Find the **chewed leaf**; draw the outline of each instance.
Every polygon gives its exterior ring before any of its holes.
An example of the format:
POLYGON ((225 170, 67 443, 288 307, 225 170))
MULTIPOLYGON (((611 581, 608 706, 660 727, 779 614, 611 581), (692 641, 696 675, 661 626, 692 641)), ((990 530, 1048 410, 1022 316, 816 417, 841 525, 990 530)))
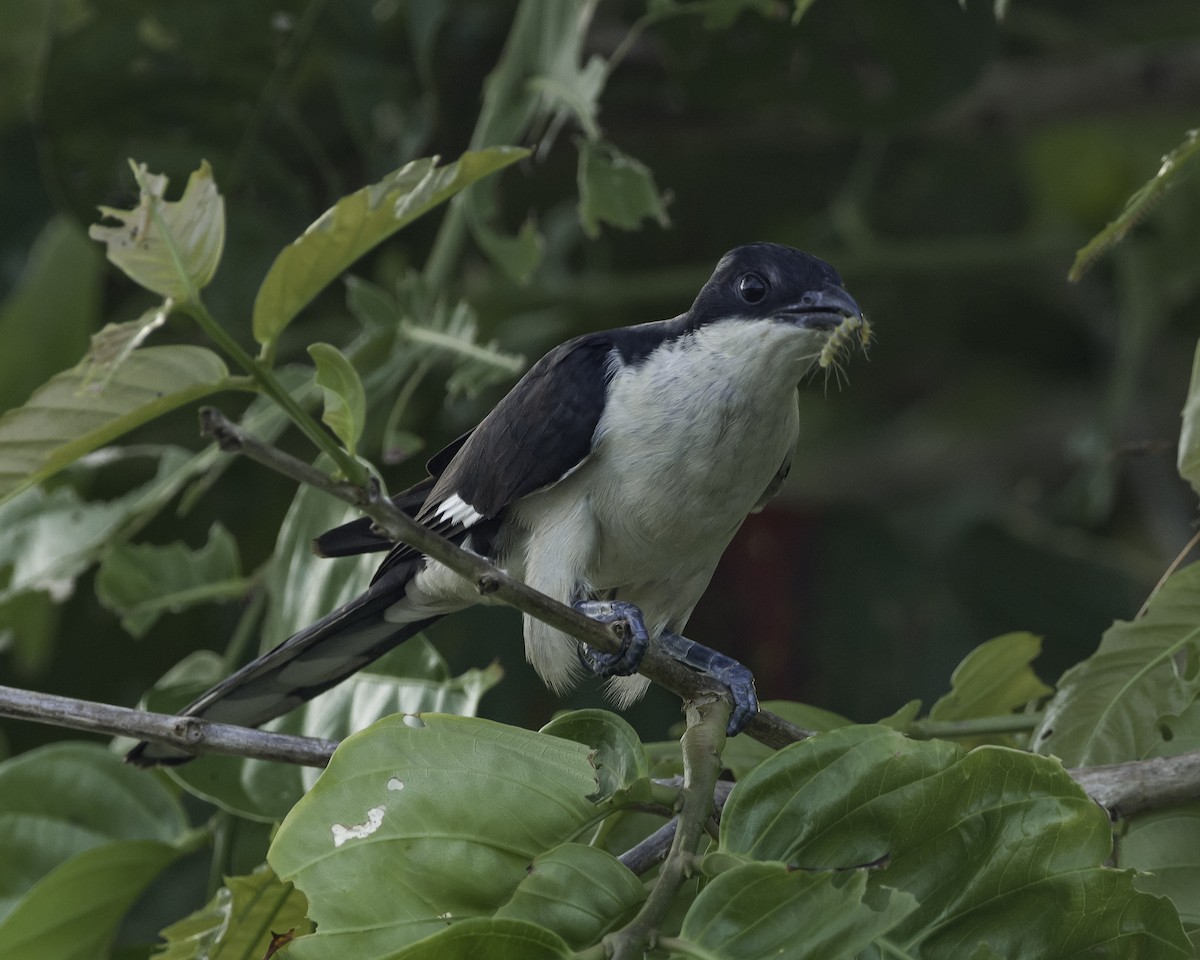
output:
POLYGON ((241 577, 236 541, 221 525, 217 524, 210 529, 207 545, 195 551, 179 541, 169 545, 110 543, 104 554, 96 582, 96 594, 103 605, 121 616, 123 626, 133 637, 141 638, 164 613, 179 611, 200 603, 222 601, 241 597, 249 583, 241 577))
POLYGON ((90 338, 90 345, 87 357, 89 381, 108 381, 115 372, 144 341, 156 329, 163 325, 173 306, 173 301, 168 297, 163 303, 148 309, 136 320, 120 323, 107 324, 90 338))
POLYGON ((133 165, 140 189, 140 197, 136 207, 126 210, 103 206, 99 208, 104 218, 119 221, 117 226, 98 224, 89 227, 89 236, 106 244, 108 259, 140 285, 160 295, 186 301, 209 282, 217 270, 223 247, 225 228, 224 202, 217 189, 207 160, 191 175, 179 201, 164 200, 168 177, 149 173, 144 165, 133 165))
POLYGON ((625 230, 638 230, 645 219, 653 219, 663 228, 669 224, 665 201, 656 187, 652 173, 646 166, 607 143, 586 141, 580 144, 578 176, 580 222, 590 238, 599 235, 601 221, 625 230))

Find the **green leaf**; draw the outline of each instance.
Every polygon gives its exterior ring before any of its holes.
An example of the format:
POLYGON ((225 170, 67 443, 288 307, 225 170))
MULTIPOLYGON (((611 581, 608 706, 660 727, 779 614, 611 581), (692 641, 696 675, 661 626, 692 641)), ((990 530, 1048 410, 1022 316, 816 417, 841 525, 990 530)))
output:
MULTIPOLYGON (((485 957, 489 960, 566 960, 573 955, 570 948, 553 933, 535 924, 522 921, 498 919, 470 919, 453 924, 450 928, 388 956, 387 960, 478 960, 485 957)), ((305 960, 326 954, 310 954, 303 941, 291 948, 290 956, 305 960)))
POLYGON ((529 155, 527 150, 513 147, 495 147, 463 154, 458 161, 438 168, 436 157, 413 161, 376 183, 340 199, 277 257, 258 291, 253 310, 254 337, 262 344, 272 343, 302 308, 357 259, 389 236, 471 184, 529 155))
POLYGON ((515 283, 523 285, 530 281, 541 262, 544 253, 545 241, 532 219, 526 219, 515 235, 503 233, 491 227, 488 221, 491 205, 484 201, 474 199, 468 207, 468 218, 473 236, 490 260, 502 270, 506 276, 515 283))
POLYGON ((148 841, 125 841, 106 844, 82 852, 46 875, 40 882, 28 891, 14 910, 0 924, 0 954, 7 960, 92 960, 107 953, 122 919, 154 878, 182 853, 168 844, 148 841))
POLYGON ((106 544, 118 537, 123 526, 144 512, 156 509, 177 490, 182 480, 180 466, 188 461, 183 451, 171 450, 161 460, 158 475, 146 484, 112 501, 84 503, 70 487, 58 487, 48 493, 40 489, 30 489, 0 505, 0 528, 6 533, 0 540, 0 572, 4 586, 0 591, 0 604, 28 591, 44 592, 60 602, 70 595, 75 579, 95 561, 106 544))
POLYGON ((38 385, 86 352, 89 335, 99 322, 103 263, 99 250, 74 223, 63 217, 54 217, 47 223, 33 245, 15 289, 0 306, 0 342, 10 346, 0 353, 0 411, 22 403, 38 385), (17 347, 36 344, 36 349, 17 347))
POLYGON ((335 347, 327 343, 314 343, 307 348, 317 367, 316 382, 322 388, 324 396, 323 421, 332 429, 349 453, 354 454, 365 425, 366 415, 366 398, 362 382, 350 361, 335 347))
POLYGON ((1200 494, 1200 342, 1198 342, 1193 361, 1191 378, 1186 399, 1182 412, 1182 426, 1178 445, 1177 460, 1178 470, 1182 478, 1188 482, 1196 493, 1200 494))
MULTIPOLYGON (((1052 693, 1052 689, 1040 681, 1029 664, 1041 652, 1041 638, 1027 632, 1014 632, 991 639, 970 652, 951 675, 951 691, 935 702, 928 713, 931 720, 946 721, 1000 716, 1021 710, 1052 693)), ((958 742, 967 749, 989 741, 982 737, 958 742)), ((1012 738, 1004 737, 998 742, 1005 743, 1012 738)))
POLYGON ((306 916, 307 900, 289 883, 283 883, 265 863, 249 875, 225 877, 225 884, 204 907, 163 930, 162 935, 167 942, 154 956, 153 960, 249 960, 266 956, 274 932, 283 933, 294 931, 297 936, 311 932, 313 926, 306 916))
POLYGON ((791 870, 781 863, 746 863, 720 874, 703 889, 685 916, 679 938, 721 960, 755 960, 766 957, 795 960, 853 958, 917 909, 917 901, 909 894, 884 887, 868 887, 867 871, 809 873, 791 870))
POLYGON ((774 861, 810 871, 876 866, 866 872, 868 889, 891 888, 913 896, 920 906, 889 932, 886 939, 901 950, 930 960, 963 957, 984 943, 999 956, 1049 957, 1095 955, 1182 958, 1192 954, 1171 904, 1135 890, 1131 875, 1105 868, 1112 844, 1109 820, 1054 761, 1005 748, 987 746, 968 752, 944 741, 914 742, 885 727, 844 727, 788 747, 766 761, 735 786, 722 814, 719 850, 723 860, 774 861))
POLYGON ((159 781, 125 765, 118 757, 98 745, 65 743, 37 749, 0 764, 0 846, 6 853, 0 860, 0 955, 7 960, 90 960, 105 954, 125 913, 152 879, 183 852, 186 824, 182 809, 159 781))
POLYGON ((1200 128, 1187 131, 1184 142, 1163 157, 1158 172, 1129 197, 1121 214, 1091 239, 1078 251, 1068 275, 1070 282, 1077 282, 1100 257, 1114 246, 1153 209, 1171 187, 1178 182, 1188 165, 1200 158, 1200 128))
POLYGON ((1200 677, 1194 667, 1200 654, 1200 564, 1191 564, 1170 576, 1149 602, 1145 615, 1131 622, 1117 621, 1104 635, 1095 654, 1064 672, 1031 741, 1037 753, 1057 756, 1068 766, 1092 765, 1140 759, 1163 750, 1162 718, 1183 714, 1200 692, 1200 677))
POLYGON ((448 921, 489 915, 510 899, 537 855, 573 838, 595 816, 598 782, 586 746, 479 719, 428 714, 419 719, 394 715, 345 740, 311 791, 290 811, 267 856, 273 868, 305 893, 318 931, 291 946, 296 957, 378 959, 442 929, 448 921))
POLYGON ((37 390, 26 404, 0 416, 0 502, 52 475, 97 448, 167 412, 225 388, 228 375, 224 362, 213 352, 196 346, 162 346, 139 349, 107 380, 95 380, 92 362, 87 358, 74 368, 57 375, 37 390))
POLYGON ((96 582, 97 596, 103 605, 121 616, 123 628, 135 637, 141 638, 163 613, 180 611, 197 604, 238 598, 246 592, 248 582, 241 574, 236 541, 220 524, 214 524, 204 547, 194 551, 180 541, 168 546, 115 542, 103 554, 96 582))
POLYGON ((610 143, 585 140, 579 143, 578 189, 580 221, 587 235, 594 238, 599 235, 601 222, 626 230, 638 230, 643 220, 652 218, 663 228, 669 225, 665 204, 655 185, 652 172, 637 160, 624 154, 610 143))
POLYGON ((401 285, 399 304, 401 318, 398 333, 407 350, 418 356, 434 355, 449 360, 454 366, 446 386, 448 397, 453 398, 461 394, 472 396, 491 384, 511 379, 525 369, 526 361, 523 356, 502 351, 496 339, 480 343, 477 314, 468 303, 461 301, 450 307, 440 295, 428 290, 419 278, 412 278, 412 282, 401 285))
MULTIPOLYGON (((776 714, 806 730, 821 732, 852 724, 850 719, 812 705, 788 701, 762 701, 762 708, 776 714)), ((760 763, 775 753, 775 749, 743 736, 728 739, 722 754, 722 764, 734 773, 735 779, 739 779, 760 763)), ((679 749, 678 740, 667 745, 677 756, 679 749)))
POLYGON ((621 717, 609 711, 598 709, 582 709, 559 715, 541 729, 542 733, 581 743, 593 748, 595 752, 593 760, 600 780, 602 795, 606 797, 650 775, 645 751, 635 730, 621 717))
POLYGON ((225 225, 224 201, 217 190, 210 165, 205 161, 191 174, 180 201, 173 202, 164 200, 168 177, 149 173, 145 165, 130 161, 139 185, 139 204, 129 210, 100 206, 102 217, 119 221, 119 226, 92 225, 88 232, 93 239, 105 243, 109 260, 140 285, 164 297, 187 302, 212 279, 219 264, 224 241, 225 225))
POLYGON ((553 931, 575 949, 581 949, 594 943, 628 917, 645 898, 647 892, 641 881, 612 855, 595 847, 568 842, 534 858, 525 878, 519 883, 510 900, 495 912, 497 918, 530 921, 553 931))
POLYGON ((90 346, 88 351, 89 371, 89 382, 99 381, 106 386, 118 369, 146 339, 156 329, 164 324, 170 309, 170 300, 148 309, 136 320, 115 324, 107 324, 90 338, 90 346))
POLYGON ((1134 881, 1137 888, 1148 893, 1169 897, 1177 909, 1194 946, 1200 947, 1200 805, 1190 804, 1139 816, 1129 823, 1117 846, 1118 866, 1139 871, 1134 881))
POLYGON ((0 541, 0 622, 0 648, 6 635, 12 636, 12 651, 20 668, 33 673, 53 654, 57 612, 51 608, 71 595, 77 577, 98 560, 105 547, 122 539, 130 528, 142 525, 165 504, 197 473, 204 470, 212 458, 204 455, 189 456, 187 452, 170 447, 159 453, 158 472, 153 480, 110 502, 82 502, 70 487, 61 486, 48 493, 39 488, 28 489, 0 505, 0 527, 6 534, 0 541))

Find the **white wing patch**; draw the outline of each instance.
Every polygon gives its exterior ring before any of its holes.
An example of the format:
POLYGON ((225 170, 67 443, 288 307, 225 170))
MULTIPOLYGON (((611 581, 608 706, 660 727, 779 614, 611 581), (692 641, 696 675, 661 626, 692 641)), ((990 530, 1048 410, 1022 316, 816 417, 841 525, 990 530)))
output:
POLYGON ((441 503, 437 510, 435 515, 438 520, 444 520, 456 524, 460 524, 464 527, 470 527, 484 517, 482 514, 461 498, 458 494, 454 494, 441 503))

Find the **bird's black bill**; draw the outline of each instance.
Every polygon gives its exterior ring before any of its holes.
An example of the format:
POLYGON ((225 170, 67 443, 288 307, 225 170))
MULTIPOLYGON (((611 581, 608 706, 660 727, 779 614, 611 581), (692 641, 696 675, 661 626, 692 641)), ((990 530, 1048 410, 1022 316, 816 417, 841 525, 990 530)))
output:
POLYGON ((777 318, 809 329, 822 330, 832 330, 839 326, 845 318, 862 316, 862 310, 852 296, 840 287, 831 285, 820 290, 807 292, 800 301, 780 313, 777 318))

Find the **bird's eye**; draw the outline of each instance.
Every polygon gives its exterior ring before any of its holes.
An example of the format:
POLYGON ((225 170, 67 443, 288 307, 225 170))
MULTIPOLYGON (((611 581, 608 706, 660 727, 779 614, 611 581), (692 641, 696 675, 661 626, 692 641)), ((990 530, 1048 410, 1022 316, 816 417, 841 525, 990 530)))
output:
POLYGON ((737 283, 738 294, 746 303, 755 304, 761 301, 766 295, 768 288, 767 280, 755 273, 747 273, 740 277, 737 283))

